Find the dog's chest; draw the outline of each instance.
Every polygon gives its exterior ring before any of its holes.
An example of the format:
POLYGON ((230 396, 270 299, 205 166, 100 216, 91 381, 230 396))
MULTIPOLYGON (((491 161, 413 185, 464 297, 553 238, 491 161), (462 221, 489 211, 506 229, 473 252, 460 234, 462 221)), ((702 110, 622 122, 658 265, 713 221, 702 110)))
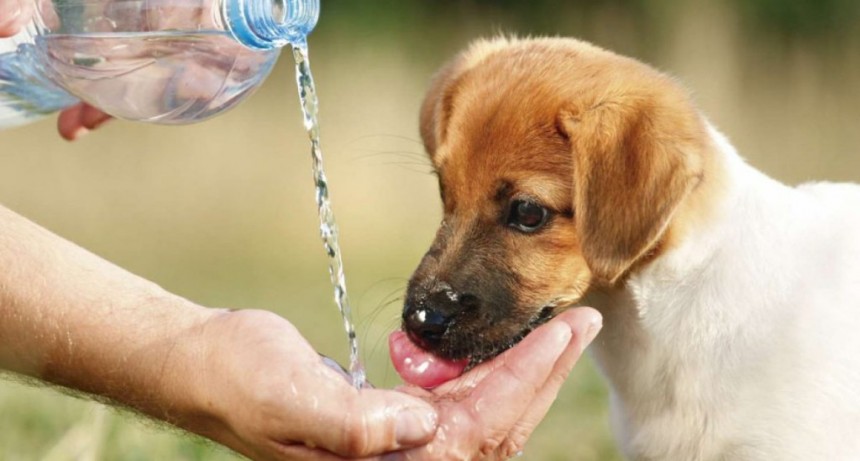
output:
POLYGON ((653 271, 616 292, 592 294, 582 304, 597 306, 604 315, 604 328, 591 350, 611 385, 613 426, 622 448, 630 459, 645 460, 683 459, 687 460, 860 459, 860 445, 850 428, 860 423, 860 371, 860 334, 860 245, 847 234, 860 235, 860 219, 846 219, 848 209, 830 212, 803 211, 816 219, 801 229, 797 215, 783 214, 767 221, 775 227, 791 220, 794 232, 769 228, 764 225, 729 236, 730 250, 699 251, 713 255, 694 276, 676 277, 669 272, 653 271))
POLYGON ((602 370, 611 383, 612 424, 623 450, 630 459, 646 460, 682 459, 697 460, 714 459, 713 455, 720 452, 725 430, 724 421, 732 417, 732 406, 724 403, 735 399, 733 386, 726 386, 724 380, 728 376, 717 376, 719 372, 708 364, 721 358, 703 352, 701 347, 686 340, 691 334, 678 328, 668 336, 677 343, 655 340, 647 330, 634 326, 641 324, 642 320, 635 308, 631 309, 616 301, 611 308, 603 309, 605 327, 593 346, 592 351, 602 370))
POLYGON ((708 331, 702 324, 682 323, 664 331, 658 340, 647 330, 630 326, 643 322, 635 309, 626 309, 615 303, 613 308, 604 310, 605 328, 593 348, 594 355, 612 385, 612 424, 623 450, 631 460, 684 460, 763 459, 756 456, 740 455, 745 451, 755 451, 760 441, 771 437, 767 421, 775 419, 784 406, 779 400, 780 396, 790 394, 784 387, 783 377, 788 373, 785 363, 768 359, 777 354, 792 354, 789 341, 773 340, 774 347, 785 347, 779 352, 763 346, 751 347, 740 331, 708 331), (774 405, 774 416, 766 415, 771 409, 762 409, 762 402, 774 405))

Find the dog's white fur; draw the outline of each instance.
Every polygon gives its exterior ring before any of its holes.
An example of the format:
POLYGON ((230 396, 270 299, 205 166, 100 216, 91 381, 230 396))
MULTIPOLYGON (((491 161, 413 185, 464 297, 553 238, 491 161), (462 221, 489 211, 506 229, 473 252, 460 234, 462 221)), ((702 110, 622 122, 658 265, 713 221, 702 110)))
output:
POLYGON ((690 230, 679 244, 632 274, 620 290, 592 294, 580 303, 600 309, 606 318, 604 330, 590 348, 611 385, 613 427, 627 457, 638 460, 860 460, 860 186, 819 182, 792 188, 773 180, 745 163, 721 134, 709 128, 726 175, 725 191, 718 199, 713 217, 690 230))

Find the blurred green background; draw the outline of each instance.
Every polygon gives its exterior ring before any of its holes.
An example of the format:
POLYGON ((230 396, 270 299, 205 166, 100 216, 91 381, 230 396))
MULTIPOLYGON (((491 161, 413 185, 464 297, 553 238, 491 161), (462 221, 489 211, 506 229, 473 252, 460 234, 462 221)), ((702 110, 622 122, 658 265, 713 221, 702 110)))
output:
MULTIPOLYGON (((431 72, 473 38, 501 33, 576 36, 641 59, 677 76, 692 89, 701 108, 730 137, 748 161, 776 178, 791 183, 817 179, 860 180, 860 130, 856 126, 860 118, 860 3, 854 0, 579 0, 566 2, 543 0, 323 0, 321 20, 311 39, 311 58, 321 100, 323 145, 364 359, 374 384, 388 386, 398 381, 387 361, 386 334, 397 325, 402 293, 409 275, 430 242, 440 217, 436 185, 418 139, 416 113, 431 72)), ((115 122, 72 145, 58 139, 52 119, 0 134, 0 202, 63 236, 179 294, 206 305, 271 309, 291 319, 320 351, 344 362, 347 354, 317 231, 307 140, 302 128, 291 63, 286 56, 261 90, 238 109, 206 123, 178 128, 115 122)), ((30 387, 0 380, 0 460, 204 460, 236 459, 230 453, 128 415, 46 389, 30 387)), ((605 388, 588 360, 581 363, 525 450, 525 460, 619 460, 609 433, 605 388)))

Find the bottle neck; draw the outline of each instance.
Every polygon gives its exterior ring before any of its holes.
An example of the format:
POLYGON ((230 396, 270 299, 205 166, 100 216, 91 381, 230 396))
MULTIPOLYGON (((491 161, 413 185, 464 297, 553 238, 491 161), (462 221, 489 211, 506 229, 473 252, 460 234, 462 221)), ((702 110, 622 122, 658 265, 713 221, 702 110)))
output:
POLYGON ((248 47, 258 49, 269 49, 282 47, 288 44, 301 45, 305 44, 307 36, 316 25, 320 9, 319 0, 223 0, 221 13, 227 28, 237 41, 248 47))

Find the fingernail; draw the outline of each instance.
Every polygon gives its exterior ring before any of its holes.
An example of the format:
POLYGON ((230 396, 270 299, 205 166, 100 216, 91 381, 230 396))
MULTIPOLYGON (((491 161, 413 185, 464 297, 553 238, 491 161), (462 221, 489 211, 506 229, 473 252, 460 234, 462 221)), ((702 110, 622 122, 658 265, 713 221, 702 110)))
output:
POLYGON ((397 442, 401 445, 413 445, 424 442, 435 432, 437 423, 437 416, 435 412, 431 410, 423 408, 405 408, 398 413, 396 418, 395 434, 397 442))
POLYGON ((595 338, 599 332, 602 328, 602 316, 595 316, 590 322, 585 334, 583 344, 583 349, 589 345, 595 338))
POLYGON ((90 132, 90 130, 84 127, 79 127, 74 131, 69 139, 71 141, 75 141, 86 135, 90 132))
POLYGON ((568 325, 560 322, 552 325, 550 331, 552 332, 557 349, 558 354, 562 353, 570 342, 573 335, 572 331, 568 325))

